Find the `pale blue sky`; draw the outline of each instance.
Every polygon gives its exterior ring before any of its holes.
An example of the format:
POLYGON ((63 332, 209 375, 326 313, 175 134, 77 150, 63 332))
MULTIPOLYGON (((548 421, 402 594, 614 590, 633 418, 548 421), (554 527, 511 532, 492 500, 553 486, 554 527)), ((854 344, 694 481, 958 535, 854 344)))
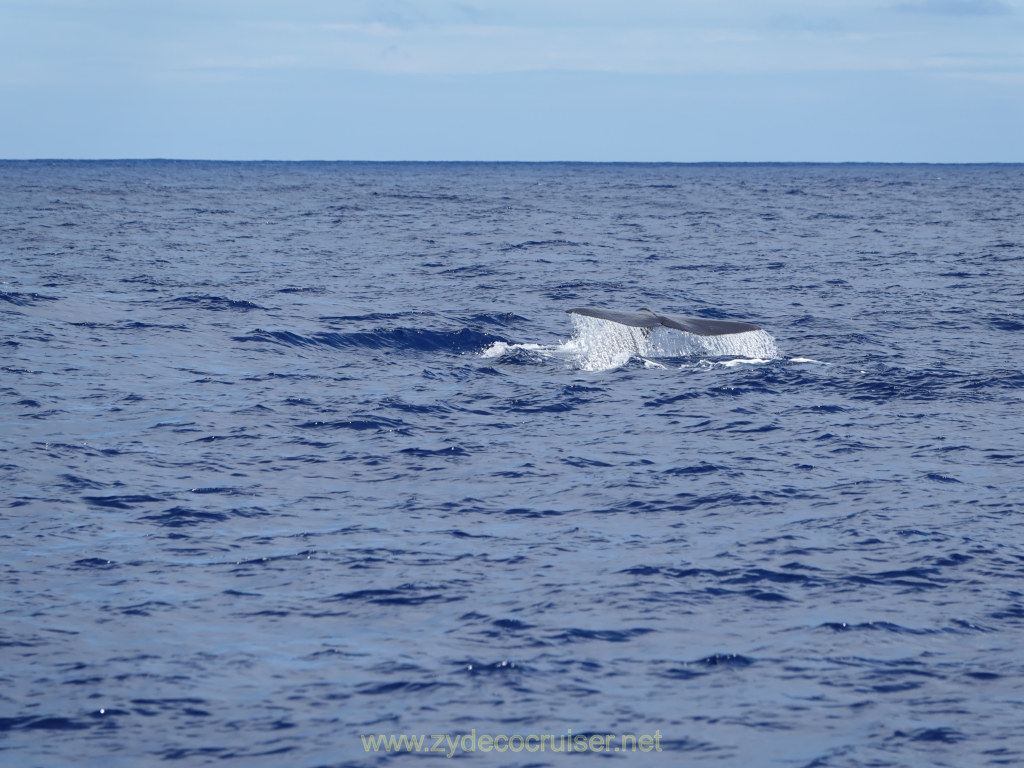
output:
POLYGON ((334 0, 0 0, 0 158, 119 158, 483 160, 1024 162, 1024 0, 334 0))

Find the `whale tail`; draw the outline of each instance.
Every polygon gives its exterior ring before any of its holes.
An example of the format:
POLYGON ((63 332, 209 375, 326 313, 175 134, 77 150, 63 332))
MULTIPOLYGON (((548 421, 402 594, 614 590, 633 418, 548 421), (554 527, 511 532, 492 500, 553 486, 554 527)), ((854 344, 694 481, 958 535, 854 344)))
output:
POLYGON ((590 308, 574 308, 566 311, 568 313, 605 320, 623 325, 650 330, 662 326, 702 336, 719 336, 760 330, 760 326, 744 322, 715 320, 710 319, 661 315, 648 309, 631 312, 590 308))

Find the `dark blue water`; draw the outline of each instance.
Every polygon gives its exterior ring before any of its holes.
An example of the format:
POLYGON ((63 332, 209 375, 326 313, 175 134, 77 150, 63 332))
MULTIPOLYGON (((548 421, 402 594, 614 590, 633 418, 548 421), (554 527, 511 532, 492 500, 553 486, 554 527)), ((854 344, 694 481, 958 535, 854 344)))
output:
POLYGON ((1024 166, 769 166, 113 163, 0 163, 0 761, 6 766, 365 766, 448 761, 444 754, 392 756, 364 748, 363 735, 520 735, 519 751, 455 753, 478 765, 564 765, 573 755, 521 748, 531 734, 658 734, 658 750, 602 753, 614 765, 761 766, 1017 765, 1024 761, 1024 223, 1024 166), (637 309, 756 322, 765 332, 703 342, 668 329, 641 339, 601 321, 571 319, 571 306, 637 309))

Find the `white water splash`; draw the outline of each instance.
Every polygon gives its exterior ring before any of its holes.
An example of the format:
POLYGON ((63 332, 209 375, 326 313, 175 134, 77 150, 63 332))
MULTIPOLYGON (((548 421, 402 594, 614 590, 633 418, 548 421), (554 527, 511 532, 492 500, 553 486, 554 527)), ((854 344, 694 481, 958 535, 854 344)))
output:
POLYGON ((574 335, 562 345, 565 352, 573 357, 581 369, 593 371, 612 369, 626 365, 633 356, 646 358, 660 356, 649 346, 649 336, 644 329, 635 328, 604 320, 578 315, 571 315, 574 327, 574 335))
POLYGON ((530 351, 542 351, 546 348, 541 345, 525 343, 526 344, 510 344, 502 341, 498 341, 493 343, 481 352, 480 356, 484 358, 497 358, 519 349, 530 351))

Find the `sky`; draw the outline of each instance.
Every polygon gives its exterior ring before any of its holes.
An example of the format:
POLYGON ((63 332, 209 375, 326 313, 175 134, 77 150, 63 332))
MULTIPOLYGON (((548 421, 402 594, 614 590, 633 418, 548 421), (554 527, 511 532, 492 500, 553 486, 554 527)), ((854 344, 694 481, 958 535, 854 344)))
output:
POLYGON ((1024 162, 1024 0, 210 0, 0 0, 0 158, 170 158, 244 160, 397 160, 731 162, 1024 162))

